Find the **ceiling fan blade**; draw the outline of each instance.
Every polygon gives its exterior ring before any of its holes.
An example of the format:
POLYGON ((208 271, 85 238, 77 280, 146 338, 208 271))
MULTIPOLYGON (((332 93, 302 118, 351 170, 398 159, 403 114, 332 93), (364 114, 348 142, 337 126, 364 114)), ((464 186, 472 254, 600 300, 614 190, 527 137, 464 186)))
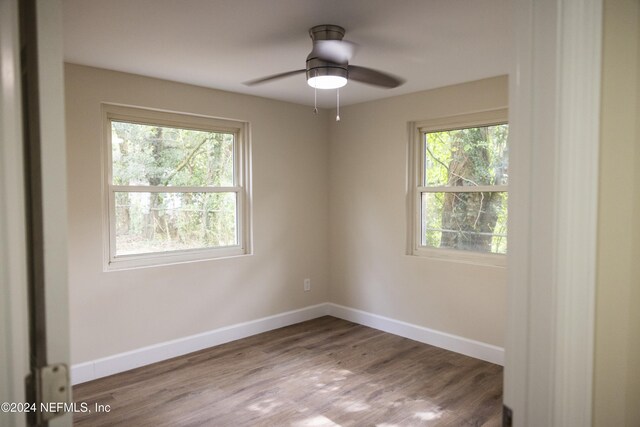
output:
POLYGON ((271 81, 283 78, 302 73, 306 72, 306 69, 300 69, 298 70, 290 71, 272 75, 257 79, 248 81, 243 83, 248 86, 251 86, 265 83, 271 81))
POLYGON ((338 64, 348 64, 354 55, 357 49, 357 45, 352 42, 341 40, 316 40, 313 44, 313 49, 309 57, 310 58, 316 57, 321 60, 338 64))
POLYGON ((349 65, 348 68, 348 76, 349 80, 359 81, 363 83, 386 88, 394 88, 402 85, 405 81, 404 79, 379 71, 365 67, 349 65))

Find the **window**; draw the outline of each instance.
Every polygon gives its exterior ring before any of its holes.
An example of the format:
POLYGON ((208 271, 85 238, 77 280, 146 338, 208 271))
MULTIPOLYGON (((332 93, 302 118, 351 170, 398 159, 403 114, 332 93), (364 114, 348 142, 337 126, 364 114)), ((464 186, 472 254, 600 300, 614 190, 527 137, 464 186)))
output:
POLYGON ((247 123, 110 105, 104 105, 104 138, 105 142, 107 211, 105 226, 108 235, 105 260, 109 269, 153 265, 244 254, 248 252, 249 221, 248 208, 248 186, 247 123))
POLYGON ((412 254, 505 265, 504 257, 496 256, 506 254, 507 249, 508 147, 507 142, 508 130, 506 109, 417 123, 413 127, 414 132, 412 144, 412 211, 414 217, 412 231, 412 254))

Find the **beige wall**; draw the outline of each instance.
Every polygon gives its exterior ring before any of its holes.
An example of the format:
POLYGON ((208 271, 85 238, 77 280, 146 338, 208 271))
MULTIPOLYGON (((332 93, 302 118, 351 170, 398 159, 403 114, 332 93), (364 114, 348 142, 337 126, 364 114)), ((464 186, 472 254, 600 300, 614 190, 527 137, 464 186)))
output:
POLYGON ((329 301, 502 347, 505 323, 506 269, 406 256, 406 214, 407 122, 504 107, 507 103, 507 77, 501 77, 345 107, 337 124, 326 110, 316 116, 298 105, 99 69, 67 64, 65 71, 68 149, 70 277, 72 360, 75 364, 298 308, 329 301), (102 244, 101 101, 250 121, 252 134, 253 228, 254 254, 250 256, 119 271, 103 272, 102 244), (312 292, 302 292, 303 278, 312 278, 312 292))
POLYGON ((640 171, 640 3, 636 0, 604 0, 602 99, 597 274, 596 337, 594 384, 594 426, 640 426, 640 171))
POLYGON ((315 116, 298 105, 81 66, 67 65, 65 69, 68 157, 70 316, 71 320, 72 363, 79 363, 225 326, 328 301, 328 175, 327 112, 315 116), (102 215, 103 211, 100 102, 108 102, 250 121, 252 134, 253 214, 254 255, 249 256, 122 271, 102 272, 102 215), (303 292, 303 280, 306 276, 312 278, 312 292, 303 292))
POLYGON ((341 121, 337 123, 330 118, 330 243, 331 253, 330 298, 332 302, 498 346, 504 345, 506 309, 506 268, 473 265, 406 255, 407 222, 406 201, 408 122, 506 107, 508 103, 507 77, 503 76, 444 88, 395 97, 341 108, 341 121))
POLYGON ((635 1, 637 21, 635 37, 637 42, 637 51, 635 72, 636 78, 636 97, 635 120, 636 125, 635 144, 635 153, 634 164, 635 176, 633 181, 635 185, 634 199, 635 201, 633 219, 635 233, 631 237, 634 243, 632 250, 632 259, 634 260, 629 283, 631 289, 628 303, 630 312, 627 334, 629 342, 629 365, 626 402, 627 406, 627 425, 640 425, 640 306, 640 261, 640 224, 638 220, 640 216, 640 2, 635 1))

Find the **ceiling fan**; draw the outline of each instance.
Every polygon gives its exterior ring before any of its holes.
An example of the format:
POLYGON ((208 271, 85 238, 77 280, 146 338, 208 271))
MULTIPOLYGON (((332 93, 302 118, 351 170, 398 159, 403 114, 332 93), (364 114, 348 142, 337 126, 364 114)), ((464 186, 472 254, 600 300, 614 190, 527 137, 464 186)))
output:
POLYGON ((349 80, 357 81, 363 83, 384 88, 395 88, 404 83, 403 79, 374 69, 348 64, 356 52, 356 47, 354 43, 342 40, 345 33, 344 28, 336 25, 317 25, 308 30, 313 43, 313 48, 306 60, 306 68, 281 73, 245 82, 245 85, 252 86, 299 74, 306 73, 307 84, 316 89, 335 89, 345 86, 349 80))

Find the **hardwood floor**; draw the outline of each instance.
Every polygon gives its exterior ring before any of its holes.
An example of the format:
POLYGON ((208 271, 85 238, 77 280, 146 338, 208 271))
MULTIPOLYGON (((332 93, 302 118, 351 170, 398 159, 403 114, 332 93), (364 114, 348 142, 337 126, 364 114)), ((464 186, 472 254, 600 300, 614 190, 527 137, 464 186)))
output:
POLYGON ((76 386, 73 390, 75 402, 86 402, 91 410, 95 404, 110 405, 110 412, 75 413, 75 426, 310 426, 468 426, 499 426, 501 422, 502 390, 502 367, 332 317, 325 317, 283 328, 76 386))

